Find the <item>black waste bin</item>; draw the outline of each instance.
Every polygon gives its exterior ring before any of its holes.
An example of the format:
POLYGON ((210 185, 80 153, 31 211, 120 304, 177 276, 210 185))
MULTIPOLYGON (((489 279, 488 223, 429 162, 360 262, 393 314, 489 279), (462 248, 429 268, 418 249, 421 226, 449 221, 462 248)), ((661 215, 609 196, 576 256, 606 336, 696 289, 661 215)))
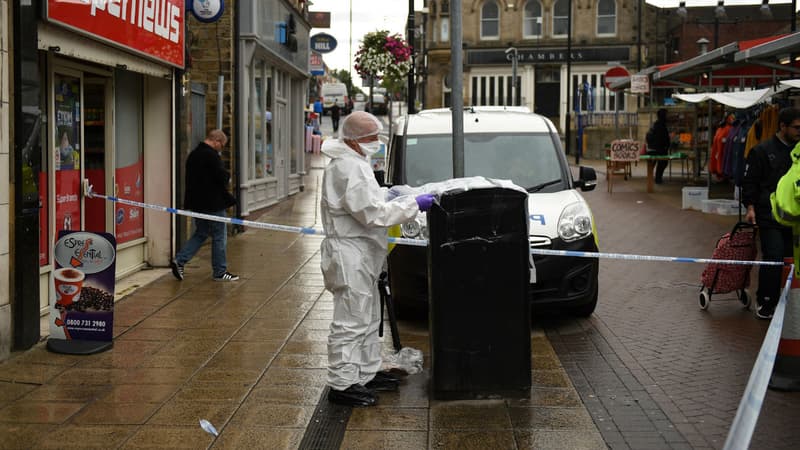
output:
POLYGON ((529 285, 530 279, 527 204, 527 194, 512 189, 490 188, 442 195, 439 202, 428 212, 429 238, 428 256, 429 314, 433 396, 438 399, 463 399, 528 396, 531 384, 531 371, 529 285))

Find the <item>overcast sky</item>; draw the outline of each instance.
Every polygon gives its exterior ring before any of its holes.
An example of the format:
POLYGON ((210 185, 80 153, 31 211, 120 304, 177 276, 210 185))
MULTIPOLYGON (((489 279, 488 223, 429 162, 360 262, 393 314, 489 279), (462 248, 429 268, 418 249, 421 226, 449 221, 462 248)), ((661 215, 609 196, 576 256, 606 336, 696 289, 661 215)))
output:
MULTIPOLYGON (((311 35, 323 32, 333 35, 338 42, 337 48, 332 52, 322 55, 326 63, 331 69, 351 69, 351 53, 353 58, 359 46, 362 36, 369 32, 384 29, 405 35, 405 25, 408 14, 408 0, 311 0, 309 10, 314 11, 326 11, 331 12, 331 28, 327 29, 315 28, 311 30, 311 35), (351 4, 352 6, 352 49, 348 51, 350 39, 350 24, 351 4)), ((662 7, 678 7, 679 1, 675 0, 646 0, 647 3, 662 7)), ((700 6, 712 6, 717 4, 717 0, 686 0, 687 7, 700 6)), ((725 4, 735 5, 750 4, 760 4, 761 0, 726 0, 725 4)), ((790 3, 792 0, 770 0, 770 3, 790 3)), ((415 0, 416 9, 422 8, 423 0, 415 0)), ((353 71, 354 83, 358 83, 358 75, 353 71)), ((467 2, 462 0, 462 9, 467 2)))

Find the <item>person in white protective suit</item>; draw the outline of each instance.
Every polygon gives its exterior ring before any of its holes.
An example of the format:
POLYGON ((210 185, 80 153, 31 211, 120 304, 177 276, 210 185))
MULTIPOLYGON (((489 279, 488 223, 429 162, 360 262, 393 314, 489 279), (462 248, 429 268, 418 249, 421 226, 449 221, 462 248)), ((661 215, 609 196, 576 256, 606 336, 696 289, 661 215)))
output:
POLYGON ((400 379, 379 370, 381 365, 381 343, 377 332, 381 319, 377 283, 387 251, 387 227, 410 221, 421 211, 427 211, 435 200, 432 194, 424 194, 417 196, 401 195, 388 201, 398 192, 379 187, 368 160, 370 156, 380 149, 379 134, 383 127, 377 117, 362 111, 350 113, 342 122, 339 140, 327 139, 320 150, 331 159, 324 172, 321 200, 321 215, 326 236, 321 245, 321 266, 326 288, 334 295, 334 308, 328 343, 328 401, 351 406, 371 406, 377 403, 376 391, 396 390, 400 379))

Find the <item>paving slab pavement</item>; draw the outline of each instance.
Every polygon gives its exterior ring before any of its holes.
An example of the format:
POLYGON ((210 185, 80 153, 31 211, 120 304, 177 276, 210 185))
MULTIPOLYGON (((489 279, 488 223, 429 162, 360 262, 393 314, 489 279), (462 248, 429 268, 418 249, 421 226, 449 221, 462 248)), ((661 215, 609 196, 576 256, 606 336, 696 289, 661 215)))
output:
MULTIPOLYGON (((323 395, 327 362, 327 336, 332 310, 332 296, 324 290, 319 264, 320 237, 250 229, 228 240, 228 268, 241 276, 241 281, 222 283, 211 280, 209 248, 204 248, 186 267, 185 281, 177 281, 170 273, 132 291, 115 305, 114 348, 100 354, 80 356, 49 353, 42 343, 0 364, 0 448, 299 448, 316 412, 328 406, 323 395), (216 438, 199 427, 199 419, 209 420, 221 433, 216 438)), ((339 442, 328 442, 324 448, 434 448, 438 449, 491 448, 605 448, 600 434, 540 327, 531 333, 533 372, 531 394, 524 399, 444 402, 429 399, 427 371, 407 378, 399 392, 381 395, 379 407, 353 410, 339 442)), ((320 227, 318 207, 323 158, 316 155, 310 158, 305 191, 267 210, 258 221, 320 227)), ((427 362, 429 354, 427 329, 421 324, 404 322, 400 324, 404 344, 423 350, 427 362)))

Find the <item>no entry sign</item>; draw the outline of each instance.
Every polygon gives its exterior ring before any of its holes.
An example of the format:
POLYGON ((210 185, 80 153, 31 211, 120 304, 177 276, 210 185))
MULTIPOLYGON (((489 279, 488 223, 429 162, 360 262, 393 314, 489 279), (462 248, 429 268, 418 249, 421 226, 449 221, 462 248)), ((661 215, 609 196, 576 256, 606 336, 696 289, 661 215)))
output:
POLYGON ((611 90, 616 90, 611 88, 611 85, 628 77, 629 77, 629 73, 626 68, 620 66, 616 66, 611 68, 605 73, 604 82, 605 87, 611 90))

